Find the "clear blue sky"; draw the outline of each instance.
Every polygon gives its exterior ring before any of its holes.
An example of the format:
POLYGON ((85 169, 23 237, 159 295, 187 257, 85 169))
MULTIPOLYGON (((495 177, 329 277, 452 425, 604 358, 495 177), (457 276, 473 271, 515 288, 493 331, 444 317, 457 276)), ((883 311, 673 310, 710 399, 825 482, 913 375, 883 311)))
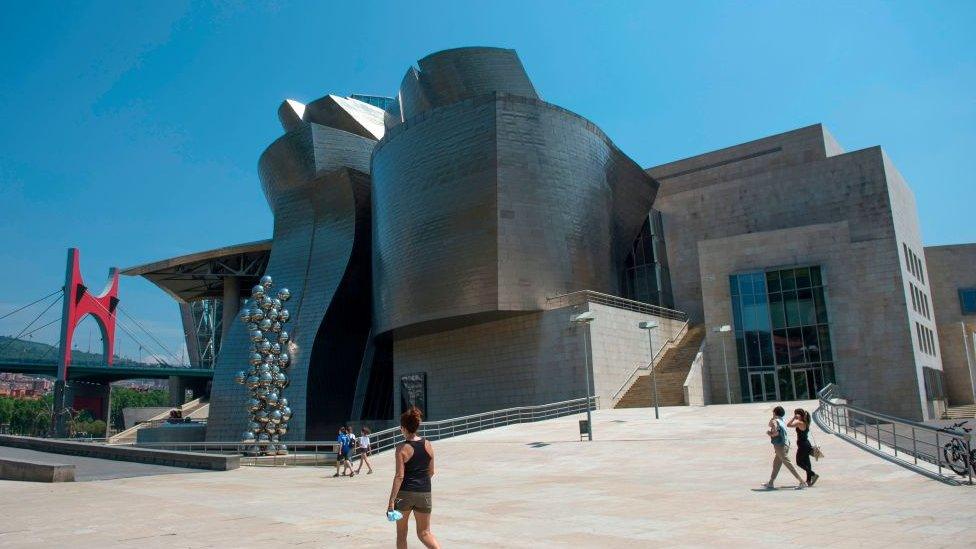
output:
MULTIPOLYGON (((255 164, 262 149, 281 133, 275 109, 284 97, 307 101, 329 93, 393 94, 407 66, 432 51, 470 44, 516 48, 542 97, 591 119, 641 165, 650 166, 822 121, 848 151, 882 144, 916 193, 925 244, 976 242, 976 183, 971 169, 976 137, 976 2, 521 2, 222 2, 220 6, 174 2, 7 3, 0 23, 0 161, 1 315, 14 303, 49 292, 62 283, 66 247, 81 247, 84 273, 91 286, 100 288, 109 265, 124 267, 192 251, 270 237, 271 218, 258 183, 255 164)), ((139 279, 123 279, 122 303, 174 349, 183 345, 176 305, 157 288, 139 279)), ((0 334, 15 331, 14 324, 0 322, 0 334)), ((54 327, 34 337, 55 340, 54 327)), ((123 354, 134 354, 133 344, 123 342, 123 354)))

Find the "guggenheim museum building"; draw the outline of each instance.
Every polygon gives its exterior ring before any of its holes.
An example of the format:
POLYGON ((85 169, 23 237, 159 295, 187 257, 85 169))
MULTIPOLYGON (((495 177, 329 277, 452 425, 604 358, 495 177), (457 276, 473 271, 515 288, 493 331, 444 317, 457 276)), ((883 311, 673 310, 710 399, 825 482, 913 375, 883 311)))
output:
POLYGON ((235 373, 248 367, 250 341, 244 323, 235 320, 256 281, 265 273, 290 290, 290 384, 284 391, 294 412, 286 440, 331 440, 341 422, 385 424, 409 404, 418 404, 431 420, 584 397, 590 382, 601 407, 646 406, 648 364, 654 364, 662 404, 700 404, 808 399, 831 381, 855 404, 909 419, 938 418, 949 405, 973 404, 976 321, 976 245, 923 248, 913 192, 880 146, 848 152, 819 124, 652 167, 639 166, 590 120, 543 99, 514 50, 472 46, 432 53, 407 69, 394 96, 328 95, 307 103, 287 99, 277 109, 282 131, 258 158, 258 175, 274 221, 272 238, 158 261, 122 271, 151 280, 178 301, 193 367, 214 368, 207 439, 234 441, 245 428, 247 391, 234 382, 235 373), (584 311, 592 312, 593 322, 572 322, 584 311))

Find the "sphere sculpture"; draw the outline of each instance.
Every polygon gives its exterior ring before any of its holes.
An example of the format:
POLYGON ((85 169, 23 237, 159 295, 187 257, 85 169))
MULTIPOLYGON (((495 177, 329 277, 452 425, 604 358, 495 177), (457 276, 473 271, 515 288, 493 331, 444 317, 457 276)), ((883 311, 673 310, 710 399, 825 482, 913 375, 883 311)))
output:
POLYGON ((251 298, 240 317, 247 327, 252 345, 249 357, 249 369, 239 371, 234 380, 245 386, 250 393, 246 403, 249 414, 248 429, 240 436, 250 455, 279 455, 288 453, 287 445, 279 443, 279 436, 287 433, 287 422, 291 418, 292 412, 283 393, 288 384, 288 377, 284 373, 290 359, 286 348, 291 336, 283 328, 291 316, 283 304, 292 296, 288 289, 282 288, 275 293, 271 292, 274 284, 271 276, 266 275, 261 278, 260 283, 252 288, 251 298))

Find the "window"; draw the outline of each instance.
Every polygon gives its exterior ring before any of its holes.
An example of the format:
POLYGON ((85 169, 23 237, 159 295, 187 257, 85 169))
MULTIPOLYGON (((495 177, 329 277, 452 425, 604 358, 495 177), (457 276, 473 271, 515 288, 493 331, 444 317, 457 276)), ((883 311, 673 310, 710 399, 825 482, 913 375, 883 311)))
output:
POLYGON ((926 396, 929 401, 940 400, 944 400, 948 397, 945 392, 943 371, 928 367, 923 367, 923 374, 926 396))
POLYGON ((783 400, 815 398, 816 391, 833 380, 832 348, 830 340, 823 271, 819 266, 804 267, 745 273, 729 276, 732 302, 733 320, 741 385, 745 402, 779 399, 783 400))
POLYGON ((961 307, 961 311, 963 315, 976 315, 976 288, 972 288, 968 289, 959 289, 959 295, 961 307))

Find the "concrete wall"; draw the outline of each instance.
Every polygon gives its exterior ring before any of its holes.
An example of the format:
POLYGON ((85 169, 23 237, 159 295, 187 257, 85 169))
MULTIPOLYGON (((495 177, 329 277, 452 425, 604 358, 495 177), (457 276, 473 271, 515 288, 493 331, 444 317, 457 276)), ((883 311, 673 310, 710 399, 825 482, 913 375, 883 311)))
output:
POLYGON ((947 392, 951 405, 971 404, 976 402, 976 357, 973 346, 976 329, 976 315, 963 316, 958 291, 962 288, 976 288, 976 244, 925 247, 925 257, 929 278, 934 316, 937 326, 947 392))
MULTIPOLYGON (((911 242, 921 253, 917 219, 910 192, 878 147, 845 153, 821 125, 815 125, 647 170, 662 184, 655 207, 662 212, 676 309, 688 312, 694 321, 704 321, 709 330, 705 348, 706 379, 714 402, 724 402, 726 393, 720 335, 710 331, 715 326, 732 323, 728 275, 746 271, 816 264, 824 266, 828 312, 837 380, 856 404, 916 420, 931 414, 918 387, 922 365, 939 367, 938 356, 921 358, 916 352, 901 254, 901 241, 911 242)), ((734 338, 728 333, 726 341, 733 398, 741 398, 734 338)))
POLYGON ((585 396, 583 340, 582 327, 573 325, 569 318, 583 311, 592 310, 596 316, 589 329, 590 362, 593 375, 594 394, 600 398, 601 406, 608 406, 611 396, 627 379, 636 366, 648 363, 650 354, 647 332, 637 329, 637 322, 652 320, 660 324, 654 335, 654 353, 682 326, 680 321, 655 317, 604 305, 584 304, 577 310, 571 307, 513 315, 505 318, 420 336, 396 339, 394 346, 394 401, 399 414, 399 379, 403 374, 426 372, 428 397, 428 418, 442 419, 498 409, 556 402, 585 396))

